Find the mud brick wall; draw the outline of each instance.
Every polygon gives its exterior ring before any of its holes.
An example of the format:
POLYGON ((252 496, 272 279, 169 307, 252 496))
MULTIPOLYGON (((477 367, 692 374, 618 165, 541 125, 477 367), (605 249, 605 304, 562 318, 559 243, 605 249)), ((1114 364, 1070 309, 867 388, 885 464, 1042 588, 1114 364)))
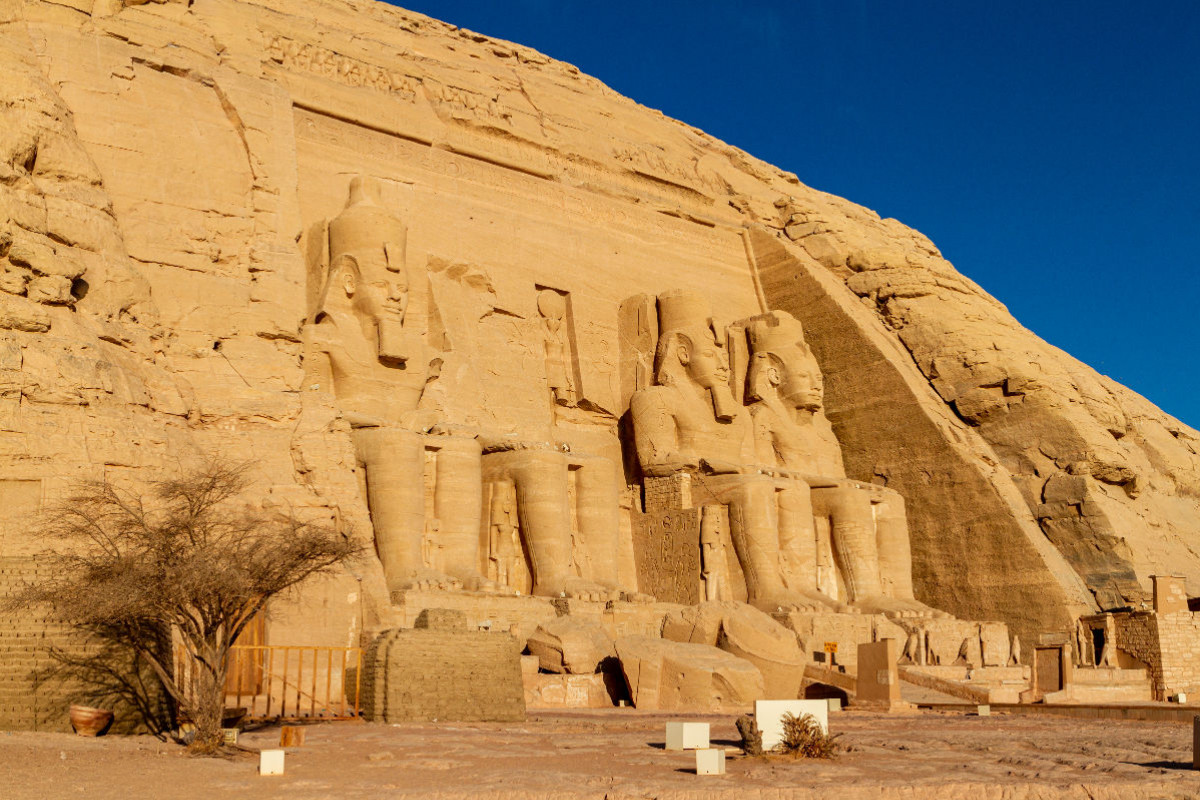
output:
MULTIPOLYGON (((0 615, 0 730, 70 731, 67 710, 75 693, 71 688, 53 680, 46 680, 40 676, 55 664, 49 653, 51 647, 67 648, 75 645, 67 627, 53 618, 49 608, 30 608, 13 613, 6 611, 0 615)), ((0 603, 4 602, 25 583, 35 581, 39 576, 39 568, 32 558, 0 557, 0 603)))
POLYGON ((1163 695, 1168 696, 1183 692, 1191 694, 1200 691, 1200 622, 1193 613, 1186 612, 1156 615, 1161 659, 1161 684, 1163 695))
POLYGON ((1149 669, 1156 699, 1162 699, 1180 692, 1191 693, 1200 692, 1200 619, 1190 612, 1159 614, 1147 612, 1136 612, 1126 615, 1115 615, 1118 648, 1145 663, 1149 669))
POLYGON ((408 630, 401 629, 384 632, 371 643, 364 658, 361 705, 367 720, 387 723, 406 721, 520 721, 525 719, 525 704, 518 642, 509 634, 418 629, 408 630))
MULTIPOLYGON (((1146 665, 1149 671, 1156 699, 1163 699, 1163 680, 1161 651, 1159 645, 1158 616, 1147 612, 1136 612, 1128 614, 1115 614, 1114 619, 1116 627, 1116 648, 1134 657, 1146 665)), ((1097 653, 1097 660, 1101 656, 1097 653)))

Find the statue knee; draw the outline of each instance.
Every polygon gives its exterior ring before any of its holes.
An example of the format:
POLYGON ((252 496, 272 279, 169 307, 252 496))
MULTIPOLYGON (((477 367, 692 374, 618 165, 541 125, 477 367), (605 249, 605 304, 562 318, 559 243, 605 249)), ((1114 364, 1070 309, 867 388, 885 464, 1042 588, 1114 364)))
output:
POLYGON ((874 519, 869 494, 863 490, 851 487, 838 487, 813 490, 812 494, 815 513, 831 517, 837 522, 849 522, 872 523, 874 519))

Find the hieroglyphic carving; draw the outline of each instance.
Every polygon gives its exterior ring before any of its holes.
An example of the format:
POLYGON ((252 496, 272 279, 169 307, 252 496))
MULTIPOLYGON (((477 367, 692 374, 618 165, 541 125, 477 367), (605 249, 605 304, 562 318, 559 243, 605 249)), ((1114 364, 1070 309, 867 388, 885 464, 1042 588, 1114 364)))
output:
POLYGON ((633 547, 639 587, 643 592, 653 595, 658 601, 692 605, 701 601, 701 558, 700 551, 701 511, 699 507, 659 513, 633 514, 633 547))
POLYGON ((725 186, 716 176, 703 174, 695 163, 689 168, 679 163, 667 159, 660 153, 633 146, 622 146, 613 149, 612 154, 617 161, 627 165, 637 173, 660 180, 676 184, 695 191, 700 191, 697 185, 711 192, 720 193, 725 192, 725 186))
POLYGON ((500 105, 498 96, 494 95, 490 96, 479 91, 446 84, 428 77, 422 83, 427 98, 434 107, 447 107, 451 110, 464 114, 474 119, 507 123, 510 115, 504 113, 500 105))
POLYGON ((353 87, 369 87, 392 94, 409 101, 415 101, 417 92, 422 82, 420 78, 398 71, 386 69, 336 52, 320 46, 302 42, 277 34, 265 33, 265 50, 271 60, 286 67, 305 71, 353 87))
MULTIPOLYGON (((318 110, 298 106, 295 112, 296 132, 300 140, 351 152, 370 152, 379 159, 486 186, 498 199, 503 198, 521 207, 534 203, 542 205, 548 218, 563 219, 573 225, 583 224, 615 229, 646 242, 663 241, 665 246, 727 248, 738 234, 727 229, 697 225, 680 218, 636 210, 626 204, 554 182, 537 178, 466 155, 430 147, 414 139, 411 131, 373 129, 379 121, 365 120, 359 125, 330 117, 318 110)), ((549 151, 538 149, 539 170, 573 177, 570 183, 587 183, 613 180, 612 173, 549 151)))

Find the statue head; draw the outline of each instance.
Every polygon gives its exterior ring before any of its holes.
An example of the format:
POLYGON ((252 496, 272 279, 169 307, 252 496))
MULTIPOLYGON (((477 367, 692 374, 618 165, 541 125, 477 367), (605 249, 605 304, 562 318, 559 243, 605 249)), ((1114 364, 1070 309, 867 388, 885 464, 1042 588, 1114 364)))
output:
POLYGON ((330 262, 316 320, 324 315, 341 312, 355 315, 362 322, 364 332, 377 340, 379 357, 382 361, 402 363, 413 355, 405 343, 408 338, 403 328, 409 295, 409 282, 404 256, 406 230, 401 222, 376 201, 374 183, 360 176, 351 180, 346 209, 329 223, 329 244, 330 262))
POLYGON ((543 289, 537 295, 537 306, 540 313, 550 331, 557 332, 561 327, 566 316, 566 299, 562 294, 552 289, 543 289))
POLYGON ((656 381, 661 385, 683 385, 689 383, 710 393, 716 418, 725 421, 732 419, 735 413, 735 402, 729 384, 730 370, 726 351, 712 320, 707 301, 698 295, 684 291, 673 291, 658 296, 660 336, 656 356, 656 381))
POLYGON ((801 323, 785 311, 774 311, 754 319, 748 327, 751 356, 748 378, 748 395, 751 399, 763 400, 773 391, 789 407, 815 412, 821 408, 823 400, 823 379, 815 358, 805 342, 801 323))

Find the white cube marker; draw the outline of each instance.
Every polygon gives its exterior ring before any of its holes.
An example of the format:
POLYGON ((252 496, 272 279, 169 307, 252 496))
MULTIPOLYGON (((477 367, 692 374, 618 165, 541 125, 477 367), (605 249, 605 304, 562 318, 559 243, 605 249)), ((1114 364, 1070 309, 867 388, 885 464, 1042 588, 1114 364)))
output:
POLYGON ((798 718, 806 714, 814 718, 824 733, 828 733, 829 728, 828 723, 829 703, 825 698, 812 700, 758 700, 755 704, 755 720, 762 736, 762 747, 769 752, 783 741, 783 716, 788 712, 798 718))
POLYGON ((827 698, 829 712, 840 712, 842 709, 842 701, 840 697, 827 698))
POLYGON ((725 775, 725 750, 721 748, 706 748, 696 750, 696 775, 725 775))
POLYGON ((985 704, 977 705, 977 715, 981 717, 990 716, 990 705, 985 704))
POLYGON ((259 774, 264 776, 269 775, 280 775, 284 774, 284 763, 285 751, 281 749, 260 750, 260 763, 259 774))
POLYGON ((710 723, 692 722, 667 722, 666 727, 666 750, 684 750, 691 749, 696 750, 708 748, 710 735, 710 723))

